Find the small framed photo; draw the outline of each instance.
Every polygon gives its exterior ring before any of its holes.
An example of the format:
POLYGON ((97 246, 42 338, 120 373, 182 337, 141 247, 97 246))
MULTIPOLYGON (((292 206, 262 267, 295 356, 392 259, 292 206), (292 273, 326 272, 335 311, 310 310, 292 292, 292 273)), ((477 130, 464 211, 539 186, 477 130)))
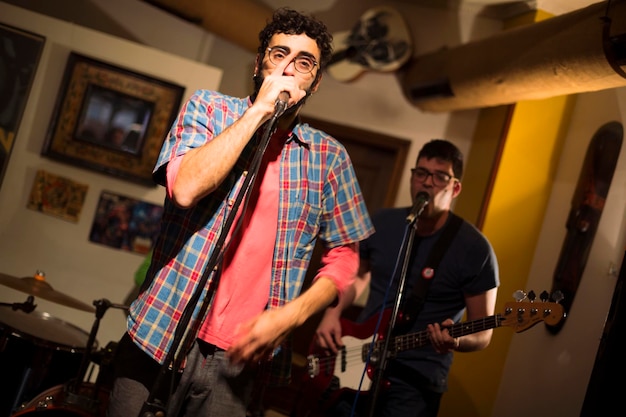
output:
POLYGON ((155 186, 152 177, 152 171, 158 157, 162 143, 179 109, 184 91, 184 87, 71 52, 69 57, 63 80, 42 154, 56 160, 112 175, 148 186, 155 186))
POLYGON ((89 241, 118 249, 143 254, 147 254, 154 244, 159 233, 163 207, 151 203, 120 195, 107 191, 103 191, 100 196, 94 219, 89 236, 89 241))
POLYGON ((79 183, 67 178, 42 170, 38 170, 32 187, 31 192, 27 206, 30 209, 37 211, 75 223, 78 222, 85 200, 88 189, 88 185, 79 183))

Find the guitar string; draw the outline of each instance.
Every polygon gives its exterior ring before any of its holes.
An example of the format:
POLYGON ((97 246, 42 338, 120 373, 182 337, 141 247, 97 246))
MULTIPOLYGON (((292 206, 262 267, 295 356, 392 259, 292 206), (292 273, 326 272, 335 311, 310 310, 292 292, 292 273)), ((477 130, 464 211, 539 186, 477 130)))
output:
MULTIPOLYGON (((500 320, 500 315, 494 315, 470 321, 458 323, 448 327, 449 334, 454 338, 469 334, 474 333, 496 327, 500 320)), ((429 341, 428 332, 424 330, 413 334, 398 336, 395 340, 396 349, 400 351, 425 346, 429 341)))
MULTIPOLYGON (((346 369, 351 367, 355 367, 354 362, 362 365, 364 364, 363 355, 363 345, 352 347, 346 347, 345 351, 345 355, 346 369)), ((324 369, 326 371, 334 371, 334 369, 328 369, 332 366, 334 368, 337 361, 342 361, 342 356, 341 352, 337 355, 322 356, 318 354, 313 356, 318 360, 319 367, 324 369)), ((369 347, 369 344, 364 345, 369 347)))
MULTIPOLYGON (((335 370, 337 360, 344 361, 346 370, 354 366, 353 363, 364 364, 371 342, 357 346, 345 348, 345 354, 333 355, 312 354, 308 356, 309 359, 313 358, 317 360, 318 372, 323 369, 326 372, 335 370)), ((470 321, 457 323, 447 328, 454 338, 493 328, 500 327, 505 319, 501 314, 494 315, 470 321)), ((396 336, 391 343, 391 349, 394 353, 409 349, 425 346, 429 340, 427 330, 422 331, 406 335, 396 336)), ((374 352, 381 347, 383 340, 379 340, 375 342, 374 352)), ((546 317, 546 313, 551 311, 551 309, 544 309, 543 319, 546 317)), ((517 311, 527 311, 518 307, 517 311)), ((534 311, 539 311, 539 308, 533 308, 534 311)))
MULTIPOLYGON (((341 361, 345 360, 347 368, 351 367, 353 362, 364 363, 364 356, 369 343, 353 347, 346 347, 344 356, 341 352, 337 355, 322 356, 318 354, 312 355, 317 359, 319 367, 328 370, 331 366, 334 368, 337 360, 341 361)), ((452 337, 457 337, 497 327, 501 321, 501 315, 500 314, 470 321, 458 323, 448 328, 452 337)), ((391 345, 393 350, 400 351, 421 347, 427 345, 429 341, 428 332, 424 330, 415 333, 395 337, 391 345)), ((375 350, 379 348, 382 342, 380 339, 376 344, 375 350)))

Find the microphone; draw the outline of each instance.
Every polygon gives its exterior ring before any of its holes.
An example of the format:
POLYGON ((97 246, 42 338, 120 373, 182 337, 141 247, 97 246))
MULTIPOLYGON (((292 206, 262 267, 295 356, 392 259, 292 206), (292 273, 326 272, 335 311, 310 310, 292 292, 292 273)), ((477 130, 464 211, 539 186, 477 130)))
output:
POLYGON ((288 103, 290 96, 288 92, 286 91, 282 91, 277 98, 275 103, 274 118, 279 118, 284 113, 287 108, 288 103))
POLYGON ((424 209, 428 204, 430 196, 427 192, 422 191, 422 192, 417 193, 414 204, 409 214, 406 219, 409 224, 413 223, 417 217, 421 214, 424 209))

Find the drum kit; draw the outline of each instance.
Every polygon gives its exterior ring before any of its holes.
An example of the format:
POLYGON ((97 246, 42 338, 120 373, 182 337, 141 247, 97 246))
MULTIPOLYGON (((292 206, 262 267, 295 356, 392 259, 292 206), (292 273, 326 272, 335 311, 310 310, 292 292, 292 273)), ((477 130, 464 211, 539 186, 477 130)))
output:
POLYGON ((0 303, 0 417, 13 417, 45 414, 49 417, 63 416, 104 417, 112 379, 112 360, 117 344, 113 342, 95 352, 97 345, 96 336, 100 321, 106 311, 111 307, 127 310, 126 306, 114 304, 105 299, 93 301, 93 307, 54 289, 45 279, 45 274, 39 271, 32 277, 19 278, 0 273, 0 284, 28 294, 27 300, 22 303, 0 303), (89 333, 71 324, 56 318, 47 313, 35 311, 34 297, 38 297, 61 305, 95 314, 96 318, 89 333), (90 382, 91 374, 97 364, 98 372, 95 382, 90 382))

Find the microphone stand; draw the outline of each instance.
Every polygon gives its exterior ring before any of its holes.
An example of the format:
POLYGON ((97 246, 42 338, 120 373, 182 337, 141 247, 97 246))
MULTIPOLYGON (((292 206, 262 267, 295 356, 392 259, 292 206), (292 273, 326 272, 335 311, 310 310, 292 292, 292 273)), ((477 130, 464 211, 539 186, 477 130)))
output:
POLYGON ((414 216, 407 217, 409 232, 405 236, 401 247, 404 247, 403 260, 398 287, 396 292, 394 304, 388 327, 387 327, 383 345, 377 356, 379 362, 376 368, 372 385, 372 394, 370 398, 369 411, 369 417, 375 417, 376 402, 379 395, 380 389, 389 358, 390 341, 396 325, 408 272, 408 268, 410 261, 410 254, 412 253, 415 234, 417 227, 417 220, 425 206, 414 216))
MULTIPOLYGON (((177 352, 184 355, 188 349, 179 349, 184 335, 186 337, 182 347, 189 347, 195 338, 201 322, 200 318, 204 317, 219 283, 220 273, 216 273, 208 289, 197 318, 191 329, 188 324, 192 322, 193 313, 211 274, 221 262, 224 254, 224 243, 234 220, 243 199, 248 194, 252 187, 261 164, 262 158, 276 127, 276 123, 284 110, 276 111, 268 123, 256 151, 250 164, 250 168, 231 210, 219 235, 217 241, 201 277, 176 326, 173 340, 147 399, 141 409, 138 417, 166 417, 166 406, 168 399, 165 403, 156 397, 156 393, 159 392, 170 367, 175 373, 182 360, 176 357, 177 352)), ((171 388, 169 396, 173 393, 171 388)))

